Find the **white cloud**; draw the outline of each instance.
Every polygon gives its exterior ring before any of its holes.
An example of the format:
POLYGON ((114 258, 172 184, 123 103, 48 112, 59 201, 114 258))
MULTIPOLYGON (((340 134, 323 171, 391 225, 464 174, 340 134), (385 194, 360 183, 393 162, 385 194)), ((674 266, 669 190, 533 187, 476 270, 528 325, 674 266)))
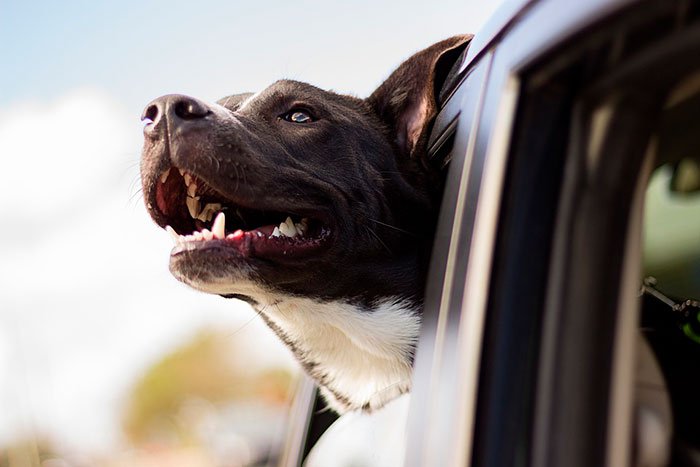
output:
POLYGON ((9 214, 18 211, 35 215, 63 210, 76 194, 87 194, 90 190, 113 178, 111 172, 130 157, 135 157, 134 146, 136 134, 129 123, 131 119, 126 118, 123 110, 106 95, 96 90, 80 89, 49 103, 32 102, 16 105, 0 112, 0 152, 3 156, 4 173, 3 188, 4 196, 0 198, 0 213, 9 214))

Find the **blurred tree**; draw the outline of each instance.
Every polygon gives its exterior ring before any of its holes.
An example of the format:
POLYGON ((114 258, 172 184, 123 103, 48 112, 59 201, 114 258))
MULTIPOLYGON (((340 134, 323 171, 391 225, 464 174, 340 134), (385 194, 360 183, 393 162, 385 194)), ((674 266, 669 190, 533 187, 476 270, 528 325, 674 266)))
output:
POLYGON ((200 332, 191 340, 152 366, 135 385, 128 399, 123 418, 123 430, 128 440, 136 445, 152 442, 159 442, 185 444, 198 443, 196 427, 180 415, 191 400, 207 401, 214 407, 241 400, 261 401, 268 404, 278 405, 287 403, 292 379, 291 372, 285 368, 257 369, 245 347, 225 332, 206 330, 200 332))

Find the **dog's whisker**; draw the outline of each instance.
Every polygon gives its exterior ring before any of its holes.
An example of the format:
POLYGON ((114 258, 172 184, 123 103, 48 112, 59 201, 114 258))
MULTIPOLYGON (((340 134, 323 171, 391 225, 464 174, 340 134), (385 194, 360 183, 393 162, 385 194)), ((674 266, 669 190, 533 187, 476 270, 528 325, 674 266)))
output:
POLYGON ((139 202, 143 200, 143 193, 138 192, 133 194, 130 198, 128 202, 128 206, 129 204, 131 205, 135 208, 139 202))
POLYGON ((129 189, 130 191, 134 189, 134 188, 138 188, 140 191, 142 188, 141 182, 140 184, 141 179, 139 175, 135 175, 129 184, 129 189))
POLYGON ((375 232, 368 226, 364 226, 365 230, 375 238, 390 254, 393 254, 391 250, 376 232, 375 232))
POLYGON ((376 223, 395 230, 399 231, 408 235, 415 236, 413 237, 417 236, 415 233, 408 231, 392 225, 390 224, 385 223, 375 219, 370 218, 369 220, 376 223))
POLYGON ((251 308, 255 314, 255 316, 251 317, 249 320, 244 323, 237 329, 231 333, 226 335, 228 336, 226 337, 232 337, 234 336, 245 328, 258 318, 261 317, 261 313, 268 307, 266 305, 262 310, 258 311, 258 310, 252 307, 251 308))
POLYGON ((130 182, 129 187, 129 191, 131 191, 138 187, 138 190, 142 190, 142 188, 139 182, 141 182, 140 181, 139 177, 136 177, 130 182))
POLYGON ((127 173, 135 169, 138 169, 140 162, 141 161, 135 160, 136 161, 131 160, 123 167, 122 172, 122 174, 127 173))
POLYGON ((379 396, 384 393, 396 387, 397 386, 409 383, 411 378, 405 378, 403 379, 390 384, 383 388, 373 393, 373 397, 379 396))
POLYGON ((128 202, 130 204, 134 204, 134 207, 138 201, 142 199, 143 199, 143 193, 142 188, 138 188, 137 190, 130 195, 128 202))

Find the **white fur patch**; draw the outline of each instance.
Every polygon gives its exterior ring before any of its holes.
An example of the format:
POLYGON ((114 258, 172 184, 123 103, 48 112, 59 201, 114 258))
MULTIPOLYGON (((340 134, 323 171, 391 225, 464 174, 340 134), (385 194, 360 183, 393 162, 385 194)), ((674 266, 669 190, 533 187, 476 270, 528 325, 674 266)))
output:
POLYGON ((257 311, 263 315, 276 327, 282 339, 287 340, 296 356, 307 368, 322 386, 321 390, 331 406, 340 413, 359 408, 376 409, 398 396, 409 391, 411 382, 412 356, 419 334, 420 322, 417 303, 388 297, 369 310, 341 301, 322 302, 310 299, 266 292, 254 281, 242 279, 234 282, 189 283, 194 287, 205 292, 221 294, 236 293, 248 295, 258 302, 257 311))
POLYGON ((420 322, 419 315, 405 302, 389 299, 382 302, 372 309, 363 309, 344 302, 319 302, 305 298, 289 298, 275 303, 260 307, 259 311, 264 314, 281 330, 297 349, 298 357, 315 365, 314 372, 318 372, 327 390, 323 392, 333 407, 340 412, 358 408, 375 409, 410 389, 412 354, 418 337, 420 322))

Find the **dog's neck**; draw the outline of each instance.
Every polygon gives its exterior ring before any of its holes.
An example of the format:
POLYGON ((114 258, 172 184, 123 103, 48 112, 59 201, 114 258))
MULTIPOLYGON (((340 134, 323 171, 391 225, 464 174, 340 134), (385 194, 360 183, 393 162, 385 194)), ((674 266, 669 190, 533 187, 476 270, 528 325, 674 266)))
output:
POLYGON ((278 297, 268 297, 254 306, 270 327, 292 351, 311 376, 319 382, 322 392, 333 409, 341 413, 358 409, 370 410, 382 407, 386 402, 410 390, 411 362, 420 327, 419 304, 388 298, 370 309, 340 301, 323 302, 307 298, 291 297, 278 297))

